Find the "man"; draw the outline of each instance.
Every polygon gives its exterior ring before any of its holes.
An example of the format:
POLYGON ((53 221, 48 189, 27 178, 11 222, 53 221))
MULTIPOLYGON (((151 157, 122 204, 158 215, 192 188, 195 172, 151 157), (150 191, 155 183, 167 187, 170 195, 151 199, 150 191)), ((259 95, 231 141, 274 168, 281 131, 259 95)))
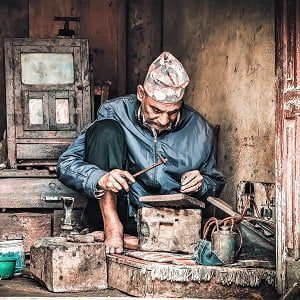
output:
POLYGON ((123 226, 135 222, 134 217, 138 208, 143 207, 139 200, 140 196, 155 194, 188 193, 204 201, 208 195, 218 196, 224 187, 225 181, 220 171, 216 168, 212 142, 212 129, 206 120, 197 112, 188 106, 183 104, 183 97, 185 89, 189 82, 188 76, 181 63, 171 53, 163 52, 150 66, 143 85, 137 85, 137 95, 130 95, 105 102, 99 109, 97 121, 91 124, 76 140, 60 158, 58 162, 58 178, 66 185, 85 194, 88 199, 84 214, 84 219, 91 231, 101 230, 104 226, 106 253, 123 253, 123 226), (166 165, 162 165, 136 178, 131 175, 158 161, 159 154, 168 160, 166 165))

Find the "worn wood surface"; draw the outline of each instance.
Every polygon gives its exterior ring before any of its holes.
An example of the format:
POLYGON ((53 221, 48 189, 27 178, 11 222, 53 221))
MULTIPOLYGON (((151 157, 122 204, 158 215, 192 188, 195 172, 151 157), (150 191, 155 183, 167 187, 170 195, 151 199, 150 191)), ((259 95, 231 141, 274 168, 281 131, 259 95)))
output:
POLYGON ((188 195, 182 194, 178 193, 180 194, 159 195, 155 195, 145 196, 139 198, 140 202, 142 202, 150 205, 155 207, 159 207, 180 208, 205 208, 205 204, 201 201, 196 198, 192 197, 188 195))
MULTIPOLYGON (((0 2, 0 22, 1 26, 0 35, 0 96, 0 110, 1 114, 0 121, 0 141, 2 140, 3 134, 7 127, 6 124, 6 107, 5 94, 4 57, 3 53, 4 43, 3 39, 7 37, 26 37, 28 34, 28 0, 5 0, 0 2)), ((0 164, 3 159, 0 155, 0 164)), ((11 115, 8 117, 12 117, 11 115)))
MULTIPOLYGON (((62 210, 54 210, 53 215, 53 222, 52 229, 53 227, 52 235, 55 236, 59 236, 61 233, 62 232, 61 227, 64 214, 64 211, 62 210)), ((82 210, 73 210, 72 213, 72 222, 73 228, 79 231, 80 230, 84 229, 83 227, 82 229, 81 220, 82 210)))
POLYGON ((51 213, 27 213, 0 213, 0 240, 4 240, 8 237, 18 235, 22 235, 24 239, 24 252, 30 252, 30 247, 38 238, 43 237, 51 237, 51 213))
POLYGON ((3 169, 5 170, 0 170, 0 178, 17 178, 30 177, 34 178, 35 177, 39 178, 43 177, 43 178, 47 177, 56 178, 57 176, 55 172, 56 171, 50 172, 49 170, 45 169, 40 170, 36 169, 23 170, 7 169, 3 169))
MULTIPOLYGON (((158 265, 162 266, 167 264, 148 262, 123 255, 108 255, 108 284, 110 288, 115 288, 132 296, 141 297, 171 297, 184 298, 189 297, 205 299, 212 298, 223 299, 228 298, 251 299, 255 297, 260 297, 256 299, 279 299, 274 288, 263 281, 258 287, 244 287, 233 284, 229 285, 224 285, 217 283, 214 277, 208 282, 204 281, 200 282, 190 280, 187 282, 153 279, 151 274, 153 267, 158 265)), ((242 273, 248 272, 241 269, 242 273)))
POLYGON ((78 0, 78 11, 81 19, 80 24, 80 37, 89 39, 90 53, 93 58, 92 67, 93 65, 93 74, 95 85, 102 81, 108 80, 112 82, 110 93, 112 97, 119 95, 120 96, 125 94, 126 86, 126 3, 122 0, 105 0, 101 1, 95 0, 78 0))
MULTIPOLYGON (((62 21, 54 21, 53 18, 55 16, 63 16, 78 17, 78 11, 77 0, 63 0, 65 1, 55 0, 50 1, 44 0, 29 0, 29 38, 56 38, 58 33, 58 29, 63 28, 64 22, 62 21)), ((74 30, 78 33, 79 24, 76 22, 70 22, 70 29, 74 30)))
POLYGON ((44 160, 42 159, 51 160, 57 160, 62 153, 68 148, 69 144, 62 143, 62 144, 29 144, 21 144, 17 143, 16 146, 16 152, 17 152, 16 156, 17 160, 28 159, 37 159, 44 160))
POLYGON ((107 288, 107 268, 105 252, 105 247, 103 243, 84 243, 66 242, 64 238, 46 238, 38 240, 31 248, 31 264, 30 269, 34 277, 35 277, 46 285, 47 289, 53 292, 69 292, 82 291, 99 290, 107 288))
POLYGON ((128 3, 127 40, 127 93, 136 93, 137 84, 143 84, 148 68, 154 59, 160 54, 162 47, 162 0, 131 0, 126 2, 128 3))
POLYGON ((62 196, 69 196, 75 198, 74 207, 77 208, 83 208, 85 205, 85 200, 83 196, 73 190, 69 189, 56 179, 54 178, 0 178, 0 208, 62 208, 62 202, 58 200, 62 196))
POLYGON ((194 253, 196 247, 200 239, 201 225, 201 210, 197 209, 182 209, 160 208, 150 208, 144 207, 138 210, 137 220, 138 226, 139 249, 143 251, 156 251, 177 252, 194 253))
POLYGON ((293 260, 296 267, 300 257, 300 159, 300 93, 299 89, 300 83, 300 65, 299 61, 300 41, 300 8, 299 1, 293 0, 291 1, 276 1, 276 68, 277 80, 276 85, 277 91, 276 114, 276 135, 275 139, 276 151, 276 209, 277 231, 277 256, 278 288, 279 292, 284 294, 299 278, 299 269, 291 267, 293 260))

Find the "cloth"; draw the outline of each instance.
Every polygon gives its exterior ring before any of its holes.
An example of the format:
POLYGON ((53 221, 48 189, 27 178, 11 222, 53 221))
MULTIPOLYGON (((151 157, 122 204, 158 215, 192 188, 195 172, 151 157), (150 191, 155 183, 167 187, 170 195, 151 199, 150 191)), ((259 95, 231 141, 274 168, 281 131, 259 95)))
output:
MULTIPOLYGON (((105 102, 98 110, 98 120, 112 119, 118 122, 123 129, 128 153, 128 171, 133 174, 158 161, 157 153, 168 159, 167 165, 162 165, 136 178, 136 182, 130 186, 130 189, 126 196, 129 203, 129 215, 134 217, 137 209, 143 206, 138 197, 149 195, 178 193, 180 189, 181 176, 188 171, 198 169, 203 177, 202 188, 192 195, 203 201, 209 196, 219 196, 225 184, 225 180, 221 172, 217 169, 214 156, 212 140, 212 129, 208 122, 197 112, 187 105, 182 105, 180 113, 180 119, 177 125, 170 130, 161 132, 155 139, 153 133, 139 121, 137 115, 140 104, 135 95, 130 95, 105 102)), ((96 199, 96 185, 99 180, 107 171, 85 161, 85 144, 86 128, 74 142, 59 158, 57 168, 58 178, 67 186, 85 194, 90 199, 96 199)))
POLYGON ((212 247, 211 242, 201 239, 192 257, 192 259, 196 261, 197 264, 209 266, 214 266, 221 265, 224 263, 223 262, 219 257, 216 252, 212 250, 212 247))
POLYGON ((156 101, 168 103, 177 102, 181 100, 183 96, 185 89, 189 82, 189 78, 183 66, 171 53, 167 52, 163 52, 150 66, 144 82, 144 88, 147 94, 156 101))

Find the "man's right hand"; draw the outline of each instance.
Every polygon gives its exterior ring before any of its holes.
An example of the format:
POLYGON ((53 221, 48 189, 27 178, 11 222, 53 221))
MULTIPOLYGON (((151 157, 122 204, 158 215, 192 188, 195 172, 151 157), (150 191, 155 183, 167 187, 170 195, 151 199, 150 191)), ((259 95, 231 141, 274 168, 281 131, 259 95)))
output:
POLYGON ((109 172, 103 176, 101 178, 98 182, 99 188, 105 191, 111 191, 115 193, 116 193, 123 189, 128 192, 129 190, 129 184, 131 184, 135 182, 135 180, 133 176, 127 171, 122 170, 118 169, 114 169, 109 172))

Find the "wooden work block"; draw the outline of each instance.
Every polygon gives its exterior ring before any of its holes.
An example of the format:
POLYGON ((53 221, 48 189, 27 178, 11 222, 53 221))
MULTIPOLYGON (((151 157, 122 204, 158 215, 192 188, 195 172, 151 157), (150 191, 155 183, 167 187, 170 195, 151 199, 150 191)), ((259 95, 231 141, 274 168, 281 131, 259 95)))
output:
POLYGON ((211 266, 175 264, 165 262, 161 263, 156 260, 148 261, 132 257, 131 258, 128 253, 124 255, 108 255, 108 284, 110 288, 115 288, 132 296, 145 297, 170 298, 168 297, 185 298, 191 297, 205 299, 223 299, 227 298, 252 299, 254 293, 262 296, 258 299, 277 299, 275 288, 276 274, 275 270, 262 269, 211 266))
POLYGON ((0 240, 4 240, 8 238, 12 238, 14 236, 23 236, 24 240, 24 252, 30 252, 30 247, 38 238, 43 237, 51 237, 51 214, 49 213, 0 213, 0 240))
POLYGON ((138 227, 139 249, 143 251, 157 251, 176 252, 193 253, 200 239, 201 223, 201 210, 197 209, 183 209, 161 208, 152 208, 144 207, 138 210, 138 227))
POLYGON ((107 288, 107 268, 105 251, 105 247, 103 243, 89 243, 67 242, 65 238, 56 237, 39 239, 31 248, 31 262, 30 269, 34 277, 46 285, 47 289, 53 292, 67 292, 84 291, 99 290, 107 288))
POLYGON ((196 198, 193 197, 185 194, 178 193, 176 194, 160 195, 156 195, 144 196, 139 198, 140 202, 142 202, 150 205, 154 207, 159 207, 180 208, 205 208, 205 204, 201 201, 196 198))

